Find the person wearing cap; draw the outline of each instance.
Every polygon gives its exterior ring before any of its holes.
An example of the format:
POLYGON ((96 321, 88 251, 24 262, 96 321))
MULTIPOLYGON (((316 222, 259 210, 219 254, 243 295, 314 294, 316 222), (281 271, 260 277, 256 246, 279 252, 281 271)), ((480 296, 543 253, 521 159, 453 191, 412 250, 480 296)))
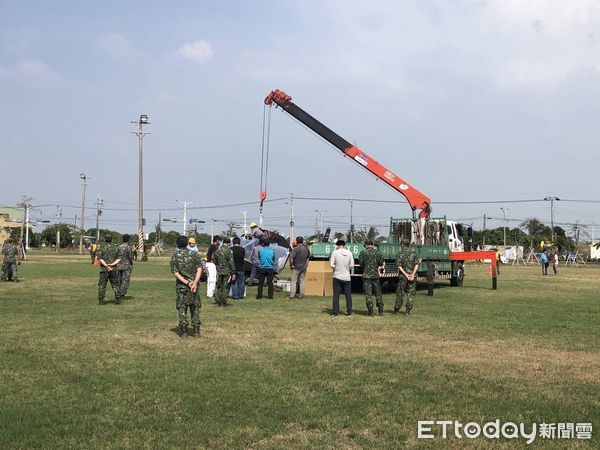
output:
POLYGON ((219 306, 226 306, 228 297, 230 284, 236 280, 236 274, 232 251, 229 247, 231 242, 229 238, 224 238, 222 244, 216 252, 212 255, 212 259, 217 269, 217 276, 215 293, 214 295, 216 304, 219 306))
POLYGON ((351 276, 351 273, 354 266, 354 259, 352 253, 345 246, 345 241, 340 239, 336 243, 336 250, 333 251, 330 257, 330 265, 333 270, 333 301, 332 316, 339 316, 339 300, 340 294, 343 290, 346 300, 346 316, 352 316, 351 276))
POLYGON ((194 237, 190 237, 189 236, 188 241, 187 249, 193 252, 199 252, 199 250, 197 247, 196 239, 194 237))
POLYGON ((264 230, 255 223, 254 222, 250 224, 251 232, 251 238, 256 239, 260 242, 260 241, 263 237, 265 235, 264 230))
POLYGON ((404 296, 407 294, 406 315, 409 315, 413 307, 413 299, 416 294, 416 275, 421 261, 415 251, 410 248, 410 241, 404 238, 401 243, 401 250, 396 258, 396 263, 399 271, 395 305, 394 308, 394 313, 399 315, 403 302, 404 296))

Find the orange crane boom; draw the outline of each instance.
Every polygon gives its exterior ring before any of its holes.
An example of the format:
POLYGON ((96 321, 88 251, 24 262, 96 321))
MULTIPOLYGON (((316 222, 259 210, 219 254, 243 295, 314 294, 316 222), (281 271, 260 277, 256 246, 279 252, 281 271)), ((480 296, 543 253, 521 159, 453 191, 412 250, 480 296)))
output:
POLYGON ((430 217, 431 211, 431 202, 430 198, 415 188, 369 155, 334 132, 291 101, 292 97, 280 90, 273 90, 265 99, 265 104, 270 105, 274 104, 286 112, 337 148, 346 156, 406 198, 414 214, 419 209, 419 217, 424 218, 430 217))

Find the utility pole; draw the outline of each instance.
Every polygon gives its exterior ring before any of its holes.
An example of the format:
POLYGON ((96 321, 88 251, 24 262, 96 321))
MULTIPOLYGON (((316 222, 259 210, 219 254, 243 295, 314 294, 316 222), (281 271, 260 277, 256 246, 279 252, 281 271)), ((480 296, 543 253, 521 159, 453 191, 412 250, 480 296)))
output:
POLYGON ((182 201, 176 200, 177 202, 182 204, 183 206, 183 235, 185 236, 187 232, 187 207, 188 205, 194 203, 190 201, 182 201))
POLYGON ((543 199, 546 201, 550 201, 551 205, 551 240, 554 245, 554 201, 560 201, 560 198, 558 198, 554 196, 548 196, 543 199))
POLYGON ((156 228, 156 244, 160 244, 161 240, 161 212, 159 212, 158 224, 156 228))
POLYGON ((100 239, 99 224, 99 217, 102 213, 103 201, 102 199, 97 198, 96 205, 96 242, 98 243, 100 239))
POLYGON ((62 211, 59 204, 57 204, 56 207, 57 210, 56 215, 56 245, 55 252, 57 253, 59 252, 60 244, 60 221, 62 213, 62 211))
POLYGON ((506 215, 509 211, 509 209, 506 209, 502 207, 500 208, 502 211, 504 216, 503 225, 503 246, 506 247, 506 215))
POLYGON ((140 115, 139 121, 131 121, 131 123, 138 125, 138 131, 130 132, 138 137, 139 155, 139 167, 138 206, 138 256, 140 260, 145 260, 144 249, 144 229, 143 206, 143 142, 145 135, 150 134, 149 132, 143 132, 143 125, 149 125, 148 116, 146 115, 140 115))
POLYGON ((290 238, 290 243, 295 239, 294 234, 294 213, 293 202, 294 200, 293 193, 290 193, 290 235, 289 240, 290 238))
POLYGON ((87 184, 87 179, 85 173, 81 173, 80 178, 82 181, 82 203, 80 221, 80 235, 79 254, 82 255, 83 253, 83 239, 84 229, 85 207, 85 203, 87 184))
POLYGON ((232 237, 234 232, 235 227, 236 228, 239 228, 240 226, 234 222, 230 222, 226 225, 228 225, 228 234, 227 232, 228 237, 232 237))
MULTIPOLYGON (((316 214, 315 219, 315 235, 318 236, 320 230, 319 229, 318 225, 319 221, 318 222, 318 217, 316 214)), ((320 214, 318 210, 313 210, 318 214, 320 214)))
POLYGON ((25 249, 29 251, 29 213, 31 206, 31 204, 27 204, 25 210, 25 220, 26 224, 25 233, 26 236, 25 241, 25 249))
POLYGON ((484 212, 483 219, 483 224, 482 241, 482 250, 484 249, 485 245, 485 237, 486 225, 486 221, 487 217, 485 213, 484 212))
MULTIPOLYGON (((24 213, 23 218, 21 225, 19 241, 21 246, 23 245, 23 235, 26 234, 26 239, 28 244, 29 213, 29 209, 31 206, 30 202, 34 197, 27 198, 24 194, 21 201, 17 206, 23 208, 24 213)), ((28 245, 26 245, 25 249, 28 249, 28 245)))
POLYGON ((575 249, 577 253, 578 250, 579 241, 580 233, 580 228, 581 230, 578 219, 573 227, 575 236, 576 249, 575 249))
MULTIPOLYGON (((242 210, 243 218, 243 225, 244 235, 247 235, 248 233, 247 220, 247 212, 245 209, 243 212, 242 210)), ((211 238, 212 240, 212 237, 211 238)))
POLYGON ((354 234, 353 215, 353 201, 351 197, 350 202, 350 242, 352 243, 354 238, 354 234))

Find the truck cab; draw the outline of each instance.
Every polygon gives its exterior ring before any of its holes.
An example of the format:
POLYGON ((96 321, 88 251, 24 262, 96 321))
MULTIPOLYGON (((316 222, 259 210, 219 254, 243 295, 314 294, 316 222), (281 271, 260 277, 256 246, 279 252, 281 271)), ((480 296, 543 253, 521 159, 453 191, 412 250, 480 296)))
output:
POLYGON ((454 221, 447 220, 446 224, 448 239, 448 246, 451 252, 462 252, 465 250, 464 247, 463 237, 461 235, 462 227, 454 221))

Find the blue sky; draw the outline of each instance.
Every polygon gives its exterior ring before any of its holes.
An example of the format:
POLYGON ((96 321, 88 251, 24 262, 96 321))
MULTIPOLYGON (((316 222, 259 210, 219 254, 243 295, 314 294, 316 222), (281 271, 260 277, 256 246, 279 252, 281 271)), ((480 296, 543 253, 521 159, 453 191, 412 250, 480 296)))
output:
MULTIPOLYGON (((134 232, 137 218, 137 142, 129 122, 146 113, 152 123, 145 141, 145 197, 148 224, 156 223, 159 209, 168 217, 183 216, 178 200, 193 201, 192 207, 251 202, 255 204, 214 209, 192 209, 190 214, 199 219, 215 218, 241 222, 241 210, 247 210, 249 220, 257 219, 263 100, 269 91, 278 87, 289 93, 297 104, 433 199, 435 216, 444 214, 481 226, 481 215, 502 218, 500 207, 508 208, 512 226, 531 215, 549 223, 550 210, 548 202, 462 205, 438 204, 434 202, 540 199, 552 194, 566 200, 599 200, 597 151, 600 83, 600 8, 595 1, 392 1, 122 2, 0 1, 0 163, 2 170, 0 204, 15 205, 25 193, 37 204, 62 203, 65 217, 73 218, 81 201, 80 172, 89 176, 88 206, 98 197, 105 199, 104 225, 134 232)), ((389 215, 406 216, 411 213, 404 199, 371 178, 280 111, 273 111, 269 187, 269 197, 332 197, 398 200, 398 204, 354 203, 356 225, 387 224, 389 215)), ((297 232, 313 232, 317 208, 335 231, 348 229, 349 202, 301 201, 295 201, 297 232)), ((600 203, 557 202, 555 222, 600 222, 600 203)), ((290 207, 282 201, 266 205, 265 225, 285 230, 290 207)), ((52 218, 55 207, 35 209, 35 218, 52 218)), ((487 226, 500 226, 503 221, 493 220, 487 226)))

